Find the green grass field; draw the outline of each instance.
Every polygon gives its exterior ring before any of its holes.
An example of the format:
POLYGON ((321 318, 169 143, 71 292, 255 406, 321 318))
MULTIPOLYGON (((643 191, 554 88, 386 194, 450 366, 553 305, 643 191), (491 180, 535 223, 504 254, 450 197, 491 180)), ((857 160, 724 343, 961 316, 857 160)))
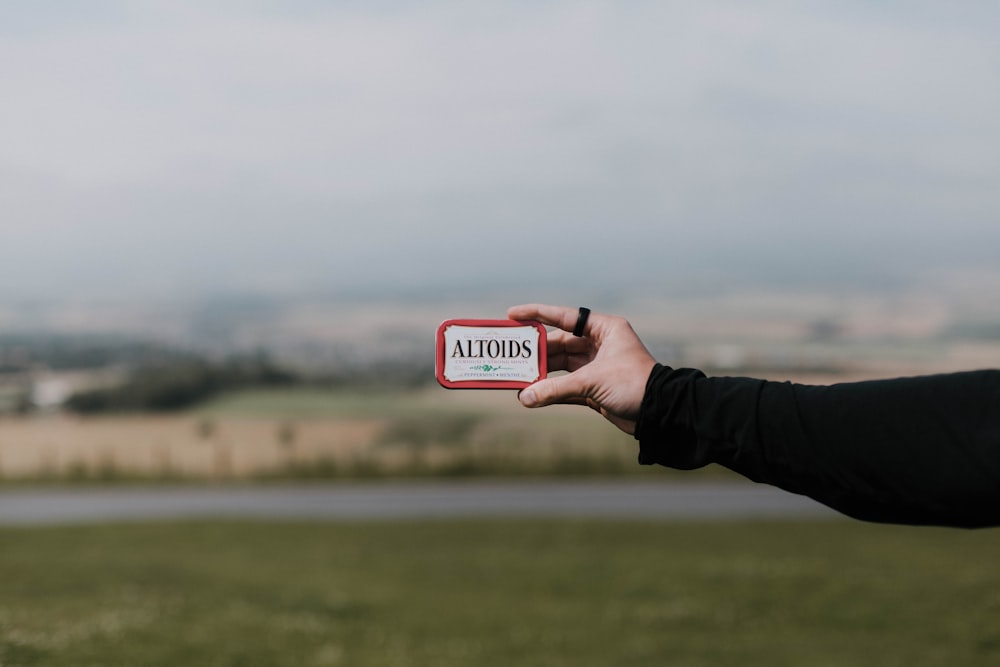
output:
POLYGON ((994 665, 1000 663, 1000 533, 877 526, 848 521, 708 523, 541 521, 353 523, 268 523, 210 522, 0 529, 0 665, 205 665, 228 666, 279 665, 574 665, 994 665))

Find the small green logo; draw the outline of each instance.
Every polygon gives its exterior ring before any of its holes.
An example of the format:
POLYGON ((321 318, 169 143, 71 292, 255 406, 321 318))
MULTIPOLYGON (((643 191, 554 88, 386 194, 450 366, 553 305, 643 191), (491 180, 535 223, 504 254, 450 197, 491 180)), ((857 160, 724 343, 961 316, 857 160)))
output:
MULTIPOLYGON (((483 365, 469 367, 472 369, 470 370, 475 370, 489 373, 495 371, 504 370, 504 368, 499 366, 495 366, 488 364, 481 364, 483 365)), ((505 370, 511 370, 510 368, 505 370)))

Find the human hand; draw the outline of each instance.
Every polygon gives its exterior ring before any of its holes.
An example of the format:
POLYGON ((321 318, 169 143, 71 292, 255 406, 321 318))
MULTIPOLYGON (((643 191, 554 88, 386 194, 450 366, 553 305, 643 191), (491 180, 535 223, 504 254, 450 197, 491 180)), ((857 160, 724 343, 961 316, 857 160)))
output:
POLYGON ((512 306, 506 315, 512 320, 535 320, 559 329, 548 333, 548 371, 568 370, 569 374, 546 378, 521 391, 519 401, 527 407, 539 407, 554 404, 575 404, 586 405, 599 412, 609 421, 626 433, 633 434, 648 378, 656 361, 649 353, 627 320, 620 317, 591 313, 581 337, 572 335, 579 313, 579 309, 539 304, 512 306))

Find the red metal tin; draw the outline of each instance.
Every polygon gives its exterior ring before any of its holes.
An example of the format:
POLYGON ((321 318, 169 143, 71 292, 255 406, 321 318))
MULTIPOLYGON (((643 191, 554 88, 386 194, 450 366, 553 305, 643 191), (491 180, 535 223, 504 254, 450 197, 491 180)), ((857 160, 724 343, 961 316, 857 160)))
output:
POLYGON ((522 389, 545 377, 547 370, 547 355, 546 332, 544 325, 536 321, 454 319, 443 322, 437 329, 435 370, 438 383, 448 389, 522 389))

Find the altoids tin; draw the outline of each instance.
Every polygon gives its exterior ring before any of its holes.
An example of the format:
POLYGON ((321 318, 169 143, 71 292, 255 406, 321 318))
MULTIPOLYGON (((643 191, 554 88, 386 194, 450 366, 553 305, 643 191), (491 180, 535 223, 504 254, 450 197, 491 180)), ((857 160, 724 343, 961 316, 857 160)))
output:
POLYGON ((438 328, 436 336, 436 375, 438 383, 449 389, 522 389, 545 377, 547 369, 546 331, 544 325, 534 321, 461 319, 445 320, 438 328))

